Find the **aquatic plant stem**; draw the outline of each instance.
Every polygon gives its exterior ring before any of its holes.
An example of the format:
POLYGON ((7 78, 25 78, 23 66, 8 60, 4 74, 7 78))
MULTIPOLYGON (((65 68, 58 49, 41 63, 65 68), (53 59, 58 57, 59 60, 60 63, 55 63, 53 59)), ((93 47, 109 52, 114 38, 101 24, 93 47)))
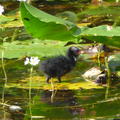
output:
POLYGON ((11 42, 13 42, 16 38, 18 34, 19 29, 17 29, 19 28, 15 29, 11 38, 11 42))
POLYGON ((109 91, 111 83, 111 79, 110 75, 111 77, 111 73, 108 63, 108 57, 105 57, 105 64, 107 71, 107 86, 105 95, 105 99, 107 99, 109 94, 109 91))
POLYGON ((100 47, 98 50, 97 57, 98 65, 101 71, 102 68, 101 67, 100 55, 101 55, 100 47))
POLYGON ((32 101, 31 103, 32 99, 31 93, 32 91, 31 92, 32 79, 33 69, 33 65, 30 69, 30 74, 29 87, 29 106, 30 118, 32 120, 32 110, 31 105, 32 101))
MULTIPOLYGON (((4 49, 2 52, 2 57, 1 62, 4 75, 4 82, 2 94, 2 103, 5 103, 5 90, 7 82, 7 75, 5 70, 4 61, 4 49)), ((6 119, 5 110, 4 112, 4 120, 6 119)), ((5 107, 3 104, 3 109, 4 111, 5 107)))
POLYGON ((51 84, 52 92, 51 99, 51 103, 55 102, 54 101, 54 91, 55 93, 54 88, 53 80, 51 78, 51 84))

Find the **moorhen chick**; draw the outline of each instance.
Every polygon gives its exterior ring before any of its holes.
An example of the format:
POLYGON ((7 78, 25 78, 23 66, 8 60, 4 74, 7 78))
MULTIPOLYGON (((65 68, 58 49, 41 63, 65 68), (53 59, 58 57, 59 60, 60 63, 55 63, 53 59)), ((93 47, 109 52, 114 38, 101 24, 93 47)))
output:
POLYGON ((61 81, 61 77, 72 70, 76 63, 77 57, 84 51, 82 51, 77 47, 70 47, 67 51, 67 52, 66 56, 64 56, 62 55, 51 58, 50 58, 46 60, 41 63, 39 68, 46 76, 46 81, 48 84, 50 79, 56 77, 60 83, 61 81))

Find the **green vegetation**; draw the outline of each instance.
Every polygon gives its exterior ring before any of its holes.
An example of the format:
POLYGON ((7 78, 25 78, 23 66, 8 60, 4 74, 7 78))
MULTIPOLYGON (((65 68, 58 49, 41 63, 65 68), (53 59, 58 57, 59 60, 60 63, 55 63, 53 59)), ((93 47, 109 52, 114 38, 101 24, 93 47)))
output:
POLYGON ((24 2, 13 2, 18 5, 20 3, 20 9, 11 10, 8 6, 14 4, 11 2, 1 3, 4 1, 0 1, 1 5, 5 5, 5 11, 4 15, 0 15, 0 57, 1 61, 0 70, 0 79, 1 83, 0 88, 0 104, 1 114, 0 119, 6 120, 7 119, 13 119, 18 120, 18 116, 21 116, 20 120, 41 119, 50 119, 54 120, 59 119, 83 119, 106 120, 112 120, 119 117, 120 106, 119 102, 120 96, 120 78, 120 40, 120 3, 112 0, 104 0, 103 2, 86 0, 78 0, 74 1, 70 0, 40 0, 42 1, 35 0, 31 0, 31 4, 24 2), (42 61, 50 57, 63 54, 64 55, 69 46, 77 46, 87 53, 79 56, 77 65, 72 72, 64 76, 62 83, 58 83, 55 77, 50 85, 45 83, 45 78, 42 73, 38 70, 38 65, 34 66, 29 61, 32 57, 37 57, 42 61), (96 80, 85 79, 82 77, 83 73, 94 67, 98 68, 102 73, 105 72, 107 84, 105 85, 98 85, 92 82, 96 80), (9 110, 12 105, 22 106, 23 111, 9 110), (110 49, 106 51, 100 49, 101 45, 105 45, 110 49), (96 47, 98 51, 91 53, 89 51, 96 47), (111 80, 113 74, 117 76, 111 80), (25 65, 25 60, 29 60, 27 62, 25 65))
POLYGON ((34 36, 39 38, 43 40, 45 39, 56 40, 75 40, 75 36, 73 35, 76 35, 76 32, 80 31, 75 24, 71 23, 71 22, 60 19, 54 16, 48 14, 35 8, 31 6, 26 3, 23 3, 22 1, 21 6, 21 13, 22 19, 26 28, 29 32, 31 34, 34 36))

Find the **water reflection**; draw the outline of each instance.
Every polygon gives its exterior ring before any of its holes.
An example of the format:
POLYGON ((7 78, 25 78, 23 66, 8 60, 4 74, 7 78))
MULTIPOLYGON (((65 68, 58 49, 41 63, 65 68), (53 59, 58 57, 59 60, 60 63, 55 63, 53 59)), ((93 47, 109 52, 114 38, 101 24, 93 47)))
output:
MULTIPOLYGON (((120 95, 120 90, 119 86, 114 88, 110 89, 108 99, 105 99, 106 88, 98 89, 88 89, 80 88, 77 90, 55 90, 54 92, 53 103, 51 101, 51 96, 53 91, 49 90, 37 89, 32 89, 32 105, 31 103, 32 111, 32 116, 29 115, 29 102, 28 95, 29 91, 27 87, 23 89, 24 88, 10 87, 9 89, 9 84, 16 84, 16 85, 20 83, 23 87, 24 86, 28 83, 26 82, 21 82, 21 79, 26 78, 24 77, 29 76, 28 72, 24 66, 22 61, 13 66, 13 65, 9 64, 6 68, 6 70, 8 77, 8 81, 7 85, 8 85, 5 90, 5 99, 7 106, 6 104, 3 110, 3 105, 1 102, 0 107, 0 120, 4 119, 3 118, 4 112, 6 117, 6 119, 4 120, 19 120, 30 120, 31 116, 33 120, 37 119, 38 120, 42 119, 47 120, 91 120, 89 119, 100 120, 113 120, 113 118, 120 118, 120 101, 119 103, 120 95), (13 105, 19 106, 22 110, 17 110, 11 111, 10 106, 14 106, 13 105)), ((88 69, 96 65, 94 64, 95 63, 83 61, 85 62, 79 62, 74 70, 64 78, 67 79, 71 79, 67 81, 63 81, 62 85, 65 82, 71 83, 69 84, 77 83, 81 82, 79 78, 75 80, 75 77, 79 75, 79 76, 86 71, 86 67, 88 69)), ((2 77, 1 80, 0 91, 0 95, 2 95, 3 85, 4 81, 2 77)), ((40 81, 40 85, 45 85, 45 81, 40 81)), ((35 85, 39 82, 37 81, 32 85, 35 85)))
MULTIPOLYGON (((111 97, 107 100, 105 100, 105 89, 101 90, 102 89, 98 90, 94 89, 92 90, 79 90, 75 91, 69 90, 61 90, 57 91, 55 97, 54 96, 54 101, 52 104, 50 99, 52 92, 50 91, 40 91, 42 92, 38 95, 34 96, 33 101, 34 101, 32 105, 32 115, 35 116, 43 116, 47 119, 48 118, 53 120, 60 119, 82 119, 100 119, 107 118, 105 119, 119 117, 120 105, 119 101, 119 97, 117 96, 113 98, 113 94, 111 94, 111 97)), ((116 91, 111 90, 111 92, 115 93, 116 91)), ((28 120, 27 116, 26 119, 27 120, 28 120)), ((27 113, 28 115, 28 112, 27 113)))
MULTIPOLYGON (((59 119, 64 120, 70 119, 71 120, 87 120, 91 119, 100 120, 106 119, 105 120, 114 120, 111 118, 120 118, 120 104, 119 100, 120 100, 119 88, 115 88, 117 89, 111 89, 109 98, 105 101, 105 89, 95 89, 87 90, 83 89, 77 90, 57 90, 55 95, 54 97, 54 101, 55 102, 51 103, 51 97, 52 91, 44 90, 38 90, 32 89, 32 117, 38 120, 38 119, 42 119, 46 120, 50 119, 51 120, 55 120, 59 119)), ((7 93, 5 97, 7 102, 5 103, 10 106, 5 106, 5 107, 4 111, 1 104, 0 111, 1 111, 0 115, 0 119, 2 120, 3 118, 3 112, 5 112, 6 118, 6 120, 19 120, 28 120, 30 119, 29 112, 28 95, 28 91, 29 90, 25 89, 9 88, 11 89, 7 89, 7 93), (19 110, 12 110, 8 109, 13 105, 19 106, 23 109, 19 110)))

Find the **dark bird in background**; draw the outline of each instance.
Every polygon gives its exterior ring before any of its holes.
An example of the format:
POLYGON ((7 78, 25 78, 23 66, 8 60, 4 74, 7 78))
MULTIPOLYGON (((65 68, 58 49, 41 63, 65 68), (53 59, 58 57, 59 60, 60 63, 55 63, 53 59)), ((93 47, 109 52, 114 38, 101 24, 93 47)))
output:
POLYGON ((79 48, 75 47, 70 47, 67 51, 67 52, 66 56, 64 56, 62 55, 51 58, 50 58, 46 60, 41 63, 39 68, 46 76, 46 81, 48 84, 50 79, 56 77, 60 83, 61 81, 61 77, 72 70, 76 63, 77 58, 82 52, 79 48))

